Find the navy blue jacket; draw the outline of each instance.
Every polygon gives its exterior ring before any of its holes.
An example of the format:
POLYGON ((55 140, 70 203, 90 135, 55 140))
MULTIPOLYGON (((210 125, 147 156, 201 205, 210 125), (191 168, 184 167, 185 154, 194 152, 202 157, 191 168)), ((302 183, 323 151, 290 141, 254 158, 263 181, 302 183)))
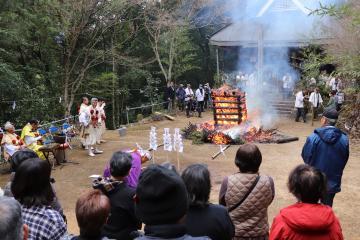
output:
POLYGON ((181 87, 179 87, 176 91, 176 97, 180 100, 184 100, 186 95, 185 89, 181 87))
POLYGON ((344 168, 346 164, 349 157, 349 141, 347 136, 342 131, 335 127, 330 126, 326 126, 321 128, 315 129, 314 133, 308 137, 302 151, 302 157, 305 163, 310 165, 320 170, 326 174, 328 181, 328 193, 336 193, 341 191, 341 180, 344 168))

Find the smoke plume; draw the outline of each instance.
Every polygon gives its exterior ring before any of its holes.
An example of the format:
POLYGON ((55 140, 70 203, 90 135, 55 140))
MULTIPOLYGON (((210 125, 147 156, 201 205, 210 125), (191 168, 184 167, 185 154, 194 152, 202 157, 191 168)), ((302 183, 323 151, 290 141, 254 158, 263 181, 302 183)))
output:
MULTIPOLYGON (((283 83, 282 79, 286 74, 290 78, 291 94, 297 81, 300 79, 299 72, 291 63, 289 54, 295 49, 328 37, 322 30, 322 24, 328 24, 329 19, 313 15, 309 15, 312 11, 320 7, 320 3, 324 5, 340 2, 333 0, 324 0, 320 1, 306 0, 253 0, 243 1, 235 0, 231 1, 230 0, 222 2, 228 6, 227 15, 233 24, 243 23, 253 28, 249 30, 242 30, 240 27, 240 34, 254 35, 258 35, 263 47, 263 60, 261 65, 258 61, 258 43, 239 48, 239 55, 236 72, 231 74, 235 75, 236 85, 244 90, 247 94, 247 103, 249 120, 259 126, 270 127, 276 120, 278 116, 277 111, 273 108, 271 103, 281 100, 285 95, 283 92, 283 83)), ((234 85, 234 81, 233 77, 228 77, 227 81, 234 85)))

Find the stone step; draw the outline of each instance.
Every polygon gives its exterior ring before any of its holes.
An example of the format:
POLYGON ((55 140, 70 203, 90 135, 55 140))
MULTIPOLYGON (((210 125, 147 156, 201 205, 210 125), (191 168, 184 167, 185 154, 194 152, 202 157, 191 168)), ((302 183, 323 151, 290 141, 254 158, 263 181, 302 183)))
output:
POLYGON ((278 101, 276 102, 270 102, 270 104, 275 105, 294 105, 294 102, 292 101, 278 101))
POLYGON ((277 112, 278 115, 283 116, 290 116, 294 114, 291 112, 277 112))

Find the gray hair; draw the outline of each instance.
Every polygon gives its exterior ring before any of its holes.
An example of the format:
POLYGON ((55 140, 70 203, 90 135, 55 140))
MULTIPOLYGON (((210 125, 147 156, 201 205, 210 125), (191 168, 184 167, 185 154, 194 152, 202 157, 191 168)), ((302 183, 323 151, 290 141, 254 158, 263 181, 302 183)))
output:
POLYGON ((14 125, 10 122, 9 121, 5 123, 4 128, 5 130, 14 129, 14 125))
POLYGON ((0 233, 1 239, 6 240, 22 240, 23 238, 23 225, 21 213, 21 206, 15 199, 7 197, 0 197, 0 233))
POLYGON ((98 101, 98 98, 91 98, 91 103, 95 102, 93 101, 98 101))

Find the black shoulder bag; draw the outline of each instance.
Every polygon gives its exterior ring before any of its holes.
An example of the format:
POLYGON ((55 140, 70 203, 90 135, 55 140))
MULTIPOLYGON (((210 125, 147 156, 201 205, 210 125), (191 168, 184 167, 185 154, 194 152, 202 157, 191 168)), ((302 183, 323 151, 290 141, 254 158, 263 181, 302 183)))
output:
POLYGON ((246 194, 244 196, 239 202, 230 208, 228 210, 229 213, 237 208, 243 203, 253 190, 257 184, 260 178, 260 175, 258 175, 253 183, 246 194))

